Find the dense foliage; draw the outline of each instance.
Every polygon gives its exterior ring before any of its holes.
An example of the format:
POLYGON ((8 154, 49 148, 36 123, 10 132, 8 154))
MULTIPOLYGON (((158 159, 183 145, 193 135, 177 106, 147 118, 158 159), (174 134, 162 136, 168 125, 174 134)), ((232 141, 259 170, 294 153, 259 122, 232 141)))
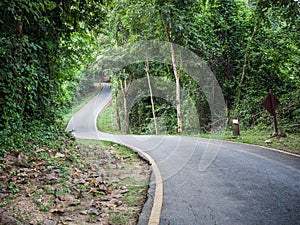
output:
POLYGON ((88 54, 92 47, 92 36, 88 28, 99 26, 99 20, 103 15, 100 4, 95 1, 73 1, 57 0, 35 1, 19 0, 13 1, 5 0, 0 2, 0 116, 0 153, 13 149, 17 150, 24 148, 24 142, 30 142, 36 144, 46 144, 54 141, 64 135, 64 129, 60 124, 60 119, 65 108, 72 99, 79 79, 80 72, 85 64, 89 59, 88 54))
MULTIPOLYGON (((92 83, 102 71, 91 72, 86 69, 96 52, 103 56, 106 50, 114 46, 119 46, 141 40, 159 40, 173 42, 191 50, 207 62, 221 85, 227 108, 228 118, 235 116, 239 117, 243 126, 252 126, 257 124, 270 125, 271 119, 260 105, 270 88, 282 102, 278 111, 280 128, 292 132, 299 132, 300 116, 300 32, 300 16, 299 1, 241 0, 169 0, 165 1, 157 0, 132 1, 124 0, 99 1, 95 0, 53 0, 37 1, 17 0, 13 1, 3 0, 0 5, 0 154, 13 149, 23 149, 25 141, 37 144, 46 143, 60 138, 64 133, 60 118, 81 87, 92 83)), ((172 65, 163 65, 150 62, 130 66, 112 76, 114 95, 126 101, 126 91, 132 81, 140 77, 159 76, 174 83, 188 92, 197 113, 201 131, 210 131, 210 114, 205 96, 184 73, 174 61, 172 65)), ((190 103, 177 99, 176 108, 161 99, 160 98, 144 98, 127 113, 127 108, 116 103, 116 114, 120 122, 119 127, 127 132, 147 133, 147 129, 153 125, 153 117, 157 114, 163 124, 168 124, 167 129, 169 133, 177 132, 175 127, 182 122, 180 117, 184 116, 187 122, 182 123, 183 129, 191 124, 184 111, 190 103)))
MULTIPOLYGON (((126 1, 116 0, 111 2, 108 9, 105 37, 109 37, 109 42, 102 36, 99 41, 109 47, 133 42, 143 39, 155 39, 173 42, 191 50, 206 61, 216 76, 222 89, 226 104, 228 121, 233 117, 239 117, 242 126, 247 127, 259 124, 272 127, 272 119, 263 108, 261 103, 271 88, 281 103, 278 113, 280 129, 292 132, 299 132, 300 115, 299 110, 300 75, 299 66, 300 61, 299 38, 300 5, 299 1, 277 1, 259 0, 255 1, 235 0, 193 1, 151 1, 126 1)), ((210 123, 208 105, 200 91, 190 83, 188 76, 180 76, 180 86, 188 91, 196 107, 201 127, 200 131, 209 131, 210 123)), ((129 120, 134 125, 132 132, 142 133, 154 121, 150 111, 150 99, 144 99, 133 111, 129 116, 122 116, 122 106, 120 109, 121 121, 129 120), (140 129, 136 128, 139 123, 140 129)), ((169 65, 149 68, 151 76, 161 76, 173 81, 175 86, 175 71, 169 65)), ((129 83, 136 79, 133 74, 142 73, 146 77, 145 66, 128 71, 127 77, 114 76, 116 90, 120 87, 120 79, 129 83)), ((156 100, 156 107, 162 109, 165 103, 156 100)), ((173 119, 173 123, 167 120, 163 121, 172 127, 177 121, 173 119)), ((120 95, 126 96, 126 92, 120 95)), ((183 123, 183 127, 189 125, 183 123)))

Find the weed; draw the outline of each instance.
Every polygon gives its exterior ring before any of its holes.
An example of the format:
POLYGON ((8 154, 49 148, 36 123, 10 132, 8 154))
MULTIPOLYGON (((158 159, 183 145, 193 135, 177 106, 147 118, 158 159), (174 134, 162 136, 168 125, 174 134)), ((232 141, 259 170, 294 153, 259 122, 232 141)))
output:
POLYGON ((35 203, 37 207, 40 211, 48 211, 53 207, 54 203, 54 197, 51 195, 46 195, 44 191, 44 190, 39 189, 41 190, 36 191, 31 197, 35 203))
POLYGON ((97 215, 93 214, 88 214, 87 217, 87 222, 91 223, 95 223, 97 220, 97 215))
POLYGON ((129 224, 130 220, 131 219, 133 214, 131 209, 127 212, 116 212, 112 211, 111 214, 111 218, 109 220, 110 224, 120 225, 124 225, 129 224))
POLYGON ((1 162, 0 167, 2 167, 4 169, 7 167, 6 162, 1 162))
POLYGON ((20 173, 20 169, 16 169, 16 170, 10 172, 11 175, 16 175, 20 173))
POLYGON ((49 153, 47 152, 40 152, 38 156, 40 158, 48 161, 50 158, 49 153))
POLYGON ((87 189, 87 187, 83 184, 78 184, 77 183, 76 188, 82 191, 86 191, 87 189))
POLYGON ((26 215, 24 219, 26 224, 30 224, 30 221, 32 217, 28 215, 26 215))
POLYGON ((124 180, 123 180, 121 184, 122 185, 127 185, 128 191, 122 198, 121 200, 125 203, 130 206, 136 206, 143 200, 143 196, 141 196, 141 193, 146 191, 148 187, 149 182, 148 180, 144 180, 139 182, 133 178, 128 178, 124 180), (129 185, 127 184, 131 184, 132 185, 129 185))
POLYGON ((14 194, 19 192, 19 190, 16 186, 14 182, 9 182, 8 187, 8 188, 11 192, 12 193, 14 194))
POLYGON ((46 194, 54 194, 54 191, 51 185, 45 185, 43 190, 44 190, 46 194))
POLYGON ((8 205, 10 205, 14 203, 14 200, 10 199, 9 199, 7 200, 6 200, 2 202, 0 202, 0 207, 4 207, 8 205))

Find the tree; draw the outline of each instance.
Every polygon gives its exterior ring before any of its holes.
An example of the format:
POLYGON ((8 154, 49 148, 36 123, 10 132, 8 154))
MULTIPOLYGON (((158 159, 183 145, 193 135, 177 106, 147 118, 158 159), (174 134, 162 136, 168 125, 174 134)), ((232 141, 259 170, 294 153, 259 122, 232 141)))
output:
POLYGON ((169 43, 170 47, 170 52, 172 60, 172 65, 173 73, 175 78, 176 86, 176 98, 177 118, 178 134, 182 134, 182 126, 181 103, 181 99, 180 95, 181 91, 180 78, 180 72, 181 68, 176 61, 175 51, 174 47, 174 43, 178 43, 181 44, 183 39, 181 31, 186 24, 184 20, 189 17, 189 13, 187 9, 192 2, 190 1, 167 1, 161 2, 163 1, 158 1, 156 6, 159 10, 160 18, 165 35, 166 39, 169 43))
POLYGON ((92 37, 91 27, 98 23, 102 16, 100 3, 92 0, 84 1, 63 1, 59 0, 53 1, 48 0, 44 1, 27 1, 23 0, 11 1, 5 0, 0 2, 0 52, 0 75, 0 119, 1 141, 0 154, 12 148, 22 148, 25 140, 35 141, 41 143, 45 143, 44 137, 48 136, 52 139, 63 134, 63 127, 60 123, 63 111, 69 102, 68 82, 78 82, 78 72, 88 60, 89 48, 92 37), (37 129, 36 134, 30 129, 37 129), (48 132, 52 135, 42 135, 48 132), (97 16, 93 13, 98 12, 97 16))
POLYGON ((158 132, 158 127, 156 118, 155 107, 153 96, 152 88, 151 83, 149 68, 149 62, 147 54, 147 50, 145 50, 145 55, 146 65, 146 69, 145 67, 147 78, 148 84, 150 96, 151 101, 151 105, 153 118, 155 129, 155 133, 157 136, 158 132))

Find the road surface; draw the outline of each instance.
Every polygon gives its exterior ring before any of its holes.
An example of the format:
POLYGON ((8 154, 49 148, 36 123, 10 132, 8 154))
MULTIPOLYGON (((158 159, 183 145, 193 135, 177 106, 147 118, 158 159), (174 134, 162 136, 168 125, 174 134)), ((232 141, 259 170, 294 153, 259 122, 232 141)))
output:
MULTIPOLYGON (((74 130, 74 135, 79 138, 109 140, 129 146, 137 150, 142 150, 153 159, 161 175, 163 188, 162 205, 159 224, 164 225, 199 225, 203 224, 212 225, 218 224, 227 225, 249 224, 292 225, 300 224, 300 158, 295 156, 286 154, 268 149, 243 144, 189 137, 177 136, 155 136, 113 135, 102 133, 97 130, 96 123, 97 114, 111 101, 111 92, 109 88, 105 89, 73 116, 67 128, 69 130, 74 130)), ((146 205, 140 220, 139 224, 147 224, 152 205, 151 197, 154 193, 155 186, 159 185, 154 180, 151 185, 152 191, 149 195, 149 201, 146 205)))

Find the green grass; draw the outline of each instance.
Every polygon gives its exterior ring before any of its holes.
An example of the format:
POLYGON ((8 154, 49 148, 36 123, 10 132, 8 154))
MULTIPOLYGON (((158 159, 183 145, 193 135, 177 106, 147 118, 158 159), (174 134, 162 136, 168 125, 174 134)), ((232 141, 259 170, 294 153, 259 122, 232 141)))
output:
POLYGON ((209 138, 237 142, 250 144, 268 147, 277 149, 296 154, 300 154, 300 134, 287 134, 287 137, 272 137, 272 130, 267 128, 263 129, 253 128, 252 129, 240 130, 240 137, 234 137, 232 131, 228 131, 220 133, 212 134, 204 134, 199 137, 205 138, 209 138), (272 142, 264 142, 267 140, 272 142))
POLYGON ((102 132, 114 134, 119 134, 116 118, 115 105, 115 103, 110 103, 98 116, 97 121, 97 125, 98 129, 102 132))
POLYGON ((121 225, 123 225, 130 224, 130 220, 132 216, 132 211, 119 213, 114 214, 113 209, 111 212, 111 215, 113 215, 109 220, 110 224, 121 225))
MULTIPOLYGON (((287 137, 271 137, 272 131, 272 127, 258 126, 250 129, 249 128, 245 129, 241 128, 239 137, 234 137, 231 129, 222 132, 210 134, 201 134, 197 137, 207 138, 237 142, 250 144, 268 147, 278 149, 292 153, 300 154, 300 134, 287 134, 287 137), (271 143, 266 143, 265 140, 271 140, 271 143)), ((99 115, 97 121, 98 128, 103 132, 118 134, 117 125, 115 114, 115 108, 114 104, 111 104, 105 108, 99 115)))
POLYGON ((121 200, 130 206, 136 206, 139 202, 143 201, 142 200, 141 192, 146 192, 148 188, 149 182, 148 180, 137 180, 134 178, 130 177, 121 181, 120 185, 125 186, 128 188, 128 192, 121 200))
POLYGON ((36 190, 31 196, 31 197, 35 203, 37 207, 40 211, 44 211, 46 212, 50 210, 54 205, 54 202, 55 198, 51 195, 46 194, 43 189, 40 190, 36 190))
POLYGON ((138 154, 134 152, 130 149, 122 146, 118 146, 118 148, 116 150, 117 154, 123 158, 127 160, 126 161, 130 162, 138 158, 139 158, 138 154))

